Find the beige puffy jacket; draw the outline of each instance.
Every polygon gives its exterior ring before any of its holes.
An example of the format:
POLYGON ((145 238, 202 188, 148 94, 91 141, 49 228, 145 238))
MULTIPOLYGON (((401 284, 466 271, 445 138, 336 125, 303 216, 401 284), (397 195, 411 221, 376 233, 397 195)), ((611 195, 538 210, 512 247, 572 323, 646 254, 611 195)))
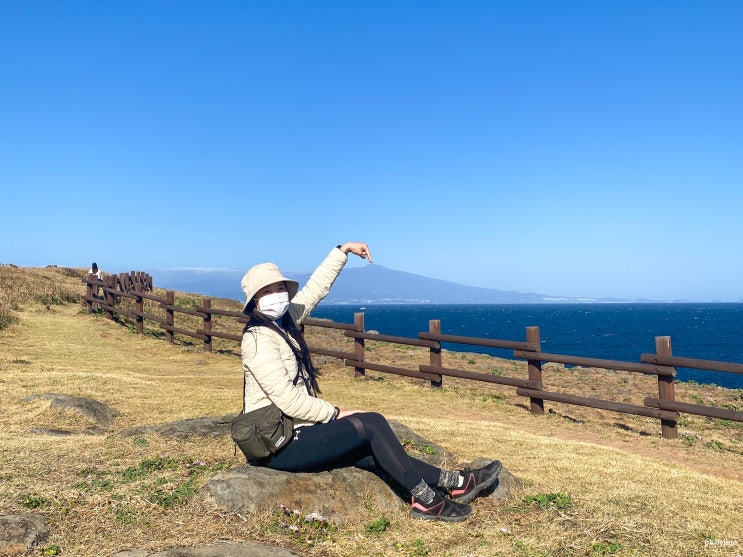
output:
MULTIPOLYGON (((243 335, 241 347, 245 386, 244 413, 269 405, 272 400, 285 414, 294 418, 295 427, 321 422, 328 422, 332 418, 335 408, 331 403, 309 395, 302 379, 293 384, 298 371, 298 365, 293 352, 284 339, 276 332, 264 326, 252 328, 243 335)), ((311 276, 306 285, 292 298, 288 312, 298 326, 328 293, 332 285, 347 261, 347 256, 342 250, 334 248, 311 276)))

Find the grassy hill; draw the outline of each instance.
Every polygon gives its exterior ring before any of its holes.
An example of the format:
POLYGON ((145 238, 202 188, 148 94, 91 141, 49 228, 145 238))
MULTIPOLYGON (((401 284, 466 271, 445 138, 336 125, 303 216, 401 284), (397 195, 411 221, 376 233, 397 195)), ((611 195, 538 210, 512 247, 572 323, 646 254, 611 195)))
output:
MULTIPOLYGON (((78 297, 84 292, 78 276, 85 270, 16 268, 0 265, 0 515, 43 513, 51 527, 51 538, 30 555, 99 556, 134 547, 153 552, 175 546, 214 543, 220 540, 249 540, 287 547, 304 556, 476 556, 735 555, 743 553, 743 526, 739 517, 743 495, 743 431, 739 425, 685 416, 680 440, 661 440, 657 420, 549 404, 549 416, 533 416, 512 389, 445 380, 445 388, 436 390, 419 381, 373 373, 355 380, 352 371, 331 358, 322 367, 323 396, 341 407, 372 409, 402 422, 468 461, 481 456, 497 458, 524 483, 523 492, 506 502, 476 499, 472 519, 460 524, 433 524, 409 519, 404 513, 386 517, 359 501, 367 514, 356 523, 317 529, 300 521, 298 532, 280 526, 285 519, 276 512, 254 517, 220 513, 191 497, 217 471, 242 463, 228 438, 169 439, 154 435, 133 438, 116 435, 125 428, 193 417, 223 415, 240 409, 241 369, 235 345, 207 354, 186 339, 170 346, 156 334, 135 335, 129 327, 83 311, 78 297), (119 411, 106 435, 94 435, 90 419, 55 408, 42 399, 23 402, 30 394, 61 393, 94 398, 119 411), (74 430, 73 435, 48 435, 39 430, 74 430)), ((588 372, 553 369, 550 381, 561 380, 567 389, 603 389, 631 397, 634 384, 618 374, 607 374, 599 381, 588 372)), ((741 392, 700 385, 684 385, 677 388, 679 399, 741 405, 741 392)), ((426 354, 382 343, 368 343, 369 356, 380 362, 408 366, 426 354)), ((476 369, 500 368, 517 374, 516 363, 472 354, 444 354, 476 369)), ((348 340, 333 331, 309 329, 310 345, 341 346, 348 340)), ((188 304, 195 297, 180 293, 176 303, 188 304)))

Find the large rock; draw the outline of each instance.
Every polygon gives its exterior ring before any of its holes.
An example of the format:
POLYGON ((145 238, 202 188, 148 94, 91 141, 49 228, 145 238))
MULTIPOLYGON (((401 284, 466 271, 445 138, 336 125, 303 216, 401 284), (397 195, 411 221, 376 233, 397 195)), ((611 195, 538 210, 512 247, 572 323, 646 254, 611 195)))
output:
MULTIPOLYGON (((89 398, 57 393, 32 394, 23 399, 24 402, 30 402, 39 399, 50 400, 50 408, 56 408, 73 411, 80 414, 96 423, 98 427, 84 431, 83 433, 94 433, 103 434, 105 429, 111 425, 118 412, 105 404, 93 399, 89 398)), ((40 433, 46 433, 58 435, 65 434, 70 434, 74 432, 60 429, 52 430, 39 430, 40 433)))
POLYGON ((20 514, 0 516, 0 550, 12 551, 10 550, 23 551, 30 549, 47 540, 49 533, 49 529, 43 516, 35 513, 24 513, 20 514))
MULTIPOLYGON (((298 509, 304 513, 316 512, 336 523, 343 523, 352 518, 361 518, 369 506, 382 514, 398 512, 406 509, 408 495, 392 489, 385 480, 371 472, 352 467, 334 469, 329 471, 312 473, 289 473, 246 464, 215 475, 199 492, 198 496, 203 501, 227 512, 251 514, 278 509, 282 505, 291 509, 298 509)), ((478 496, 504 500, 522 488, 522 482, 504 468, 497 481, 478 496)), ((479 458, 465 466, 476 468, 488 464, 490 459, 479 458)))
POLYGON ((342 523, 364 511, 367 504, 383 513, 400 512, 403 508, 402 500, 383 480, 374 474, 354 467, 340 468, 325 472, 307 473, 292 473, 278 471, 263 467, 255 467, 246 464, 216 475, 198 492, 201 499, 224 511, 250 514, 278 509, 281 505, 307 513, 316 512, 335 523, 342 523))
POLYGON ((147 425, 134 427, 125 429, 119 432, 119 435, 124 437, 135 436, 140 436, 154 433, 168 437, 182 438, 192 436, 229 436, 230 430, 230 423, 237 414, 230 414, 220 417, 211 416, 185 419, 158 425, 147 425))
POLYGON ((285 549, 247 542, 227 542, 214 545, 191 548, 184 547, 171 549, 155 553, 150 553, 145 550, 129 550, 116 553, 111 557, 299 557, 294 553, 285 549))

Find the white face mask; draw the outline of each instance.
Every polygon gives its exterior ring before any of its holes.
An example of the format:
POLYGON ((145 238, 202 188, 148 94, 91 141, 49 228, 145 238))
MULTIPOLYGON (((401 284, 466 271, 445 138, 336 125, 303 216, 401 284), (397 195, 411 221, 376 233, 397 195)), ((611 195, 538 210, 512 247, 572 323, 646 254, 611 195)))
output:
POLYGON ((276 293, 268 294, 260 298, 258 302, 258 308, 261 313, 270 319, 276 320, 282 317, 288 309, 289 305, 289 297, 288 292, 278 292, 276 293))

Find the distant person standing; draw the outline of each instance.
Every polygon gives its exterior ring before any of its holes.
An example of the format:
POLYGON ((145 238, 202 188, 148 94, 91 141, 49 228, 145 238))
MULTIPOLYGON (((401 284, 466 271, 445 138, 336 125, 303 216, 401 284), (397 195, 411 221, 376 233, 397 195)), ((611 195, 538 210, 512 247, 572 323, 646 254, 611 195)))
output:
POLYGON ((98 280, 102 280, 103 275, 96 262, 92 262, 91 268, 88 273, 90 275, 95 275, 98 280))
MULTIPOLYGON (((93 262, 89 271, 88 272, 88 279, 95 277, 98 281, 102 281, 103 273, 99 268, 96 262, 93 262)), ((96 298, 103 299, 99 297, 99 284, 89 284, 90 293, 96 298)), ((92 302, 92 306, 93 311, 97 311, 100 307, 97 302, 92 302)))

